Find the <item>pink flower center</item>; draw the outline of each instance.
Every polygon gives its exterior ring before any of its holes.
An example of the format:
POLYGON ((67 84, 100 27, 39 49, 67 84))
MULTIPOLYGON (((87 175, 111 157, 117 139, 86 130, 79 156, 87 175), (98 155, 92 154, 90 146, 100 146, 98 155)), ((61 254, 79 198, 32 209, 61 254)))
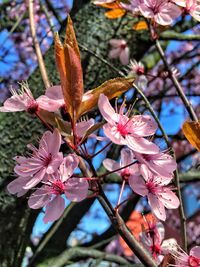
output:
POLYGON ((123 51, 127 46, 127 44, 126 43, 122 43, 120 46, 120 47, 123 51))
POLYGON ((130 173, 129 168, 126 168, 122 170, 121 173, 122 178, 126 181, 128 181, 129 177, 130 177, 130 173))
POLYGON ((144 74, 144 68, 140 67, 138 67, 136 71, 137 74, 140 75, 144 74))
POLYGON ((49 157, 45 157, 43 162, 45 167, 47 167, 50 163, 52 159, 52 154, 51 153, 47 156, 49 157))
POLYGON ((188 261, 188 265, 191 267, 199 267, 200 265, 200 259, 197 258, 193 256, 189 256, 188 261))
POLYGON ((52 193, 58 195, 59 195, 63 194, 65 190, 65 186, 64 186, 63 182, 60 181, 60 180, 57 180, 53 181, 53 182, 51 186, 52 188, 52 193))
POLYGON ((117 129, 122 136, 126 136, 129 132, 127 128, 127 124, 118 123, 117 128, 117 129))
POLYGON ((146 154, 142 154, 142 158, 143 156, 144 160, 149 161, 151 161, 151 157, 153 156, 146 154))
POLYGON ((31 114, 35 114, 38 110, 39 107, 37 102, 36 101, 32 101, 30 105, 28 106, 27 111, 27 112, 31 114))
POLYGON ((161 252, 161 246, 159 244, 155 244, 151 246, 151 248, 152 254, 154 258, 157 258, 157 254, 158 256, 161 252))
POLYGON ((156 194, 157 190, 155 183, 151 181, 150 181, 146 183, 146 186, 149 192, 149 193, 156 194))

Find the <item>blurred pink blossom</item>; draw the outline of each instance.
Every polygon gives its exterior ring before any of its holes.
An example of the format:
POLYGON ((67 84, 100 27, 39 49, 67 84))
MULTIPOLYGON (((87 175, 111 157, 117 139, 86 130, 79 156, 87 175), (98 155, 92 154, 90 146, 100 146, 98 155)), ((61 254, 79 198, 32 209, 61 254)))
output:
POLYGON ((111 39, 109 42, 111 46, 111 49, 108 55, 110 59, 115 58, 113 59, 119 58, 120 61, 122 65, 127 65, 129 62, 130 51, 126 41, 122 39, 111 39))

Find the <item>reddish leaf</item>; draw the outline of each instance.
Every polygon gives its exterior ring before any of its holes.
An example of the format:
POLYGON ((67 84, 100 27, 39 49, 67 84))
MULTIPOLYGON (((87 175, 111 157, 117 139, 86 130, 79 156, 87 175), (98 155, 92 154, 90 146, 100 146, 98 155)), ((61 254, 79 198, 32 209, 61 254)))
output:
POLYGON ((81 63, 79 50, 72 22, 70 17, 68 17, 68 22, 66 32, 66 36, 65 41, 63 46, 57 34, 55 37, 55 52, 57 67, 60 75, 61 83, 66 109, 74 123, 76 122, 77 118, 78 111, 82 100, 83 92, 83 79, 81 63))

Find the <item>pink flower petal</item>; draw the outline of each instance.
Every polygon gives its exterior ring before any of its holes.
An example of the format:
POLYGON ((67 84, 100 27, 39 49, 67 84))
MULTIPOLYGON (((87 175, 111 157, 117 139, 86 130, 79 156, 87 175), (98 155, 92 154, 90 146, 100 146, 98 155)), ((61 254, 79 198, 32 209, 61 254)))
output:
POLYGON ((103 160, 103 166, 109 171, 113 171, 121 167, 121 165, 115 161, 111 159, 110 159, 106 158, 108 159, 103 160))
POLYGON ((154 154, 158 153, 159 149, 158 146, 144 138, 140 137, 134 137, 130 135, 126 135, 125 140, 126 138, 126 145, 131 149, 134 151, 144 154, 154 154))
POLYGON ((44 187, 46 186, 44 186, 40 188, 35 191, 30 197, 28 201, 28 204, 30 208, 34 209, 38 209, 43 207, 50 201, 51 197, 48 193, 48 190, 44 187))
POLYGON ((16 95, 18 94, 14 95, 7 99, 4 103, 4 107, 5 109, 10 111, 11 112, 19 111, 23 111, 27 109, 27 101, 28 101, 26 96, 25 95, 21 96, 23 95, 16 95))
POLYGON ((131 128, 134 133, 134 135, 143 136, 149 136, 155 134, 156 131, 158 127, 156 122, 155 121, 152 116, 146 115, 135 115, 131 120, 132 124, 131 128))
POLYGON ((122 50, 119 56, 120 61, 122 64, 123 65, 128 65, 129 64, 130 52, 129 47, 126 47, 126 48, 122 50))
POLYGON ((52 222, 60 218, 60 217, 63 213, 65 208, 65 202, 63 198, 59 195, 57 195, 54 199, 47 204, 44 218, 43 219, 44 223, 52 222))
POLYGON ((7 185, 7 189, 9 192, 9 193, 13 194, 17 194, 18 198, 19 197, 23 195, 26 194, 26 193, 28 190, 23 189, 23 186, 26 184, 27 180, 26 178, 22 177, 18 177, 18 178, 14 180, 10 183, 7 185))
POLYGON ((175 193, 170 190, 166 192, 162 192, 160 195, 161 197, 159 198, 160 200, 166 208, 171 209, 175 209, 179 207, 180 203, 179 199, 178 198, 175 194, 175 193))
POLYGON ((121 161, 121 166, 125 166, 132 163, 134 160, 134 158, 133 151, 132 151, 129 149, 123 148, 121 151, 121 158, 120 163, 121 161))
POLYGON ((199 259, 200 259, 200 246, 197 246, 193 247, 190 251, 190 255, 195 257, 199 259))
POLYGON ((100 96, 98 102, 98 106, 101 113, 105 120, 111 124, 112 125, 115 123, 113 122, 118 122, 118 116, 111 105, 108 99, 104 94, 100 94, 100 96))
POLYGON ((46 171, 46 169, 45 168, 41 168, 41 170, 36 173, 33 177, 31 177, 23 188, 26 189, 30 189, 35 186, 44 178, 46 171))
POLYGON ((47 96, 44 95, 40 96, 37 100, 37 102, 40 108, 46 110, 50 112, 54 112, 60 108, 63 104, 63 103, 62 99, 61 101, 49 99, 47 96))
POLYGON ((120 145, 126 144, 126 142, 125 138, 121 135, 117 129, 117 127, 115 126, 113 126, 107 123, 103 126, 104 134, 114 143, 120 145))
POLYGON ((47 141, 48 143, 49 152, 53 155, 58 153, 60 149, 61 143, 61 135, 58 129, 56 129, 58 128, 54 129, 53 134, 52 133, 51 138, 47 141))
POLYGON ((138 194, 142 196, 146 196, 148 194, 148 190, 147 190, 145 182, 142 177, 138 174, 139 175, 131 175, 129 178, 129 184, 133 191, 138 194))
POLYGON ((126 45, 126 41, 122 39, 111 39, 109 42, 110 45, 116 48, 117 48, 123 45, 126 45))
POLYGON ((87 181, 83 178, 71 178, 67 180, 65 194, 68 199, 72 201, 77 201, 77 202, 81 201, 87 197, 88 190, 88 186, 89 186, 87 181))
POLYGON ((74 171, 78 166, 79 162, 79 158, 74 154, 68 154, 64 159, 60 167, 60 171, 62 183, 63 182, 67 181, 72 175, 73 175, 74 171))
POLYGON ((153 213, 154 213, 157 218, 164 221, 166 220, 166 215, 164 205, 159 200, 157 196, 151 193, 149 193, 148 196, 148 201, 153 213))
POLYGON ((93 126, 95 122, 94 119, 90 119, 90 120, 78 122, 76 125, 76 132, 79 137, 83 137, 86 134, 87 130, 93 126))
POLYGON ((62 100, 64 105, 64 100, 61 86, 59 85, 56 86, 54 86, 47 88, 45 95, 50 99, 57 100, 62 100))
POLYGON ((60 151, 60 153, 58 153, 54 156, 52 158, 49 164, 48 165, 47 170, 46 168, 46 173, 49 174, 54 174, 52 173, 57 172, 58 169, 63 161, 63 155, 60 151))
POLYGON ((115 49, 111 49, 109 52, 108 57, 111 59, 115 59, 119 57, 121 52, 121 49, 119 48, 113 48, 115 49))

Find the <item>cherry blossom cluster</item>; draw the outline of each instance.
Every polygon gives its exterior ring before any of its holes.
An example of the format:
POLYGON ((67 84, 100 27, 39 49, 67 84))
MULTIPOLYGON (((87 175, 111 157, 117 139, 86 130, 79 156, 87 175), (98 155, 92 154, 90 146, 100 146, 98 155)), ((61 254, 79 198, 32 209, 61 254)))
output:
POLYGON ((134 192, 142 196, 147 196, 150 205, 154 213, 159 219, 164 220, 166 219, 165 208, 177 208, 179 205, 179 201, 176 195, 172 191, 172 187, 168 186, 173 178, 173 172, 176 168, 176 162, 169 154, 161 152, 158 146, 146 138, 145 137, 153 135, 157 129, 157 125, 151 116, 147 115, 138 115, 130 116, 130 110, 125 111, 126 107, 124 101, 121 106, 119 112, 115 111, 110 104, 106 96, 100 94, 99 103, 98 103, 100 112, 107 122, 103 127, 105 135, 114 143, 120 145, 125 145, 129 148, 123 148, 121 151, 121 155, 120 164, 110 159, 106 159, 102 162, 107 170, 112 171, 121 168, 123 170, 116 172, 126 181, 127 181, 134 192), (128 166, 133 162, 135 163, 131 166, 128 166))
POLYGON ((39 147, 37 148, 32 145, 28 145, 28 147, 32 152, 28 157, 20 156, 15 157, 16 164, 14 171, 18 177, 8 185, 8 191, 13 194, 17 194, 18 198, 27 193, 28 190, 35 190, 29 197, 28 204, 30 208, 35 209, 46 207, 45 215, 43 219, 45 223, 57 220, 62 214, 65 208, 65 199, 61 196, 65 195, 70 201, 80 201, 86 198, 88 190, 88 183, 86 179, 77 177, 74 177, 74 172, 77 167, 78 169, 79 159, 76 154, 68 154, 65 158, 62 152, 60 152, 61 140, 61 136, 58 130, 56 129, 51 133, 50 131, 46 131, 43 135, 39 143, 39 147))
MULTIPOLYGON (((179 200, 172 191, 173 187, 170 184, 173 177, 173 172, 176 168, 176 161, 168 154, 160 151, 159 147, 148 138, 154 135, 157 129, 157 125, 151 116, 147 115, 131 115, 131 109, 126 108, 125 102, 123 102, 118 110, 114 110, 105 94, 100 94, 98 105, 100 112, 107 123, 103 126, 104 133, 107 138, 115 144, 125 146, 121 151, 121 159, 119 164, 111 159, 106 159, 102 162, 105 168, 112 172, 121 168, 116 173, 121 176, 124 181, 128 182, 133 191, 142 196, 146 196, 154 214, 161 220, 166 220, 165 207, 171 209, 179 207, 179 200)), ((32 144, 27 146, 33 153, 27 157, 16 157, 16 166, 13 171, 19 177, 8 185, 9 192, 22 196, 29 190, 41 185, 30 197, 28 203, 31 208, 38 208, 46 206, 45 222, 55 220, 61 215, 64 209, 64 200, 60 195, 64 194, 71 200, 81 200, 87 196, 88 184, 85 178, 73 178, 73 172, 78 166, 79 161, 77 156, 73 154, 64 157, 60 151, 61 141, 61 135, 56 128, 52 133, 49 131, 45 132, 40 141, 39 148, 35 148, 32 144)), ((47 89, 46 94, 41 96, 35 100, 30 90, 24 83, 20 92, 12 91, 13 95, 4 102, 4 106, 0 108, 0 112, 8 112, 25 111, 39 116, 39 111, 43 109, 54 113, 65 106, 61 88, 60 86, 54 86, 47 89)), ((76 145, 80 146, 82 138, 88 129, 94 125, 94 119, 89 120, 76 123, 76 145)))

